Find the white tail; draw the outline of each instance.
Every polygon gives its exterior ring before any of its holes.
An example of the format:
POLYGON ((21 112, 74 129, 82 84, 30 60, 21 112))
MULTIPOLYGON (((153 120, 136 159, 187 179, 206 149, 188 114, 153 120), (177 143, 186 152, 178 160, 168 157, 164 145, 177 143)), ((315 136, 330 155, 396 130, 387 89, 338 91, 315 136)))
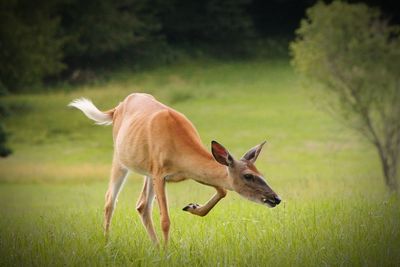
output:
POLYGON ((68 104, 69 107, 74 107, 80 110, 89 118, 93 120, 99 125, 108 125, 112 124, 112 113, 106 113, 102 112, 93 104, 91 100, 84 98, 74 99, 71 103, 68 104))

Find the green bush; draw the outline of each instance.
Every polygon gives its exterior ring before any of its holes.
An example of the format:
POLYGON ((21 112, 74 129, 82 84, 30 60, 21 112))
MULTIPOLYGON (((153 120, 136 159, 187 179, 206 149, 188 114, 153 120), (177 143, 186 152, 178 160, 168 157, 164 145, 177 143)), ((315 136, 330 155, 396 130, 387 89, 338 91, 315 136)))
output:
POLYGON ((63 78, 72 78, 74 74, 88 72, 99 67, 107 69, 120 65, 141 66, 160 64, 174 61, 187 50, 192 51, 194 46, 198 52, 220 56, 245 55, 249 53, 251 39, 254 35, 254 26, 246 8, 252 2, 248 0, 217 0, 195 1, 173 0, 89 0, 85 1, 75 0, 36 1, 20 0, 1 1, 0 4, 0 80, 0 90, 6 89, 13 92, 30 89, 44 81, 51 80, 59 75, 63 78))
POLYGON ((150 7, 147 1, 142 0, 114 1, 110 0, 100 1, 91 0, 87 1, 71 0, 45 1, 12 0, 0 2, 0 62, 0 86, 14 92, 40 84, 47 77, 57 75, 64 69, 83 69, 108 63, 137 54, 131 53, 120 55, 121 52, 128 52, 135 49, 135 45, 154 40, 153 36, 158 37, 159 23, 155 20, 152 12, 148 11, 150 7))
POLYGON ((5 157, 11 154, 11 150, 6 146, 7 137, 4 129, 2 125, 0 123, 0 157, 5 157))
POLYGON ((53 5, 48 1, 11 0, 11 1, 0 1, 0 48, 0 83, 5 88, 11 91, 18 91, 25 87, 34 85, 40 83, 45 76, 58 73, 63 69, 64 65, 61 61, 63 55, 62 46, 64 42, 62 38, 57 37, 57 33, 60 21, 59 17, 53 15, 53 5))
MULTIPOLYGON (((5 157, 11 154, 11 150, 6 146, 7 138, 7 134, 4 128, 2 123, 0 121, 0 157, 5 157)), ((0 103, 0 119, 3 119, 7 114, 8 116, 8 111, 4 104, 0 103)), ((1 89, 0 91, 0 96, 1 94, 1 89)))
POLYGON ((379 10, 369 7, 364 4, 352 4, 336 1, 330 4, 319 3, 307 10, 307 18, 302 21, 300 27, 297 31, 297 39, 290 45, 293 56, 293 64, 300 73, 330 94, 326 99, 335 112, 349 125, 353 127, 369 140, 376 148, 380 157, 386 183, 389 189, 398 190, 397 173, 400 151, 400 27, 396 25, 391 25, 383 19, 379 10))
POLYGON ((73 67, 84 67, 97 65, 99 62, 103 63, 113 61, 113 57, 117 57, 120 51, 129 52, 129 49, 134 50, 135 45, 152 40, 152 36, 157 36, 160 26, 149 9, 148 1, 140 0, 126 0, 122 1, 108 0, 99 1, 93 0, 84 1, 74 0, 68 0, 58 6, 59 13, 62 18, 61 27, 62 34, 66 36, 67 40, 65 47, 65 59, 67 63, 73 67))

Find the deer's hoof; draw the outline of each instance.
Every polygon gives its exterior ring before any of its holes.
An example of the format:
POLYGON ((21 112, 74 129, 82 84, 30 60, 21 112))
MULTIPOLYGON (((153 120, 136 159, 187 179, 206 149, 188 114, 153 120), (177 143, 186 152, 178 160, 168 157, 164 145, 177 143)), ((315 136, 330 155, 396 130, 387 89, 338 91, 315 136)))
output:
POLYGON ((191 211, 196 209, 200 207, 200 205, 198 204, 190 203, 190 204, 184 207, 183 210, 184 211, 191 211))

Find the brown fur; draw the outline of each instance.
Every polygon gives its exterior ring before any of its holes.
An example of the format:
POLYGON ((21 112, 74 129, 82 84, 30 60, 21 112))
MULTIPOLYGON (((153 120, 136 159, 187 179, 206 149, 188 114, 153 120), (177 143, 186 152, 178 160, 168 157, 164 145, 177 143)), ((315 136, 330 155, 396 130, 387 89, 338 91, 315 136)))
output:
MULTIPOLYGON (((196 215, 205 216, 220 200, 226 196, 227 190, 234 190, 240 193, 244 190, 246 198, 252 191, 264 194, 274 194, 272 190, 268 191, 244 186, 240 179, 244 173, 250 171, 261 176, 253 164, 236 161, 237 168, 230 168, 218 163, 202 144, 198 133, 193 125, 184 115, 157 101, 151 95, 143 94, 131 94, 115 108, 105 113, 112 115, 113 121, 114 155, 110 181, 108 190, 106 194, 106 202, 104 212, 104 225, 106 234, 108 233, 111 219, 117 197, 128 170, 133 170, 146 176, 142 191, 137 204, 137 209, 148 233, 153 242, 158 243, 151 217, 152 204, 155 195, 159 206, 161 227, 166 245, 168 240, 170 223, 165 188, 165 183, 170 181, 177 182, 190 178, 203 184, 213 186, 217 192, 204 206, 196 205, 184 207, 184 210, 196 215)), ((222 149, 223 157, 230 154, 222 149)), ((257 149, 257 156, 261 149, 262 145, 257 149)))

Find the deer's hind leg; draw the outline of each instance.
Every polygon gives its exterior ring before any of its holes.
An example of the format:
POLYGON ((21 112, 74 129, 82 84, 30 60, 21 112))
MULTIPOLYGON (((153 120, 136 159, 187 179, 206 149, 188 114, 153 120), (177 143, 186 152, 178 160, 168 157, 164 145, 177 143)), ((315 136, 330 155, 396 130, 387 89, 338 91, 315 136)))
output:
POLYGON ((149 236, 154 244, 157 244, 158 242, 154 228, 152 217, 152 213, 153 203, 155 195, 154 190, 152 178, 148 176, 146 176, 144 180, 144 183, 142 191, 137 203, 136 208, 138 212, 140 215, 142 222, 146 229, 149 236))
POLYGON ((109 231, 111 220, 113 213, 117 200, 118 195, 122 187, 128 172, 128 170, 124 167, 117 161, 115 157, 114 157, 108 189, 105 195, 104 220, 104 230, 106 237, 109 231))

